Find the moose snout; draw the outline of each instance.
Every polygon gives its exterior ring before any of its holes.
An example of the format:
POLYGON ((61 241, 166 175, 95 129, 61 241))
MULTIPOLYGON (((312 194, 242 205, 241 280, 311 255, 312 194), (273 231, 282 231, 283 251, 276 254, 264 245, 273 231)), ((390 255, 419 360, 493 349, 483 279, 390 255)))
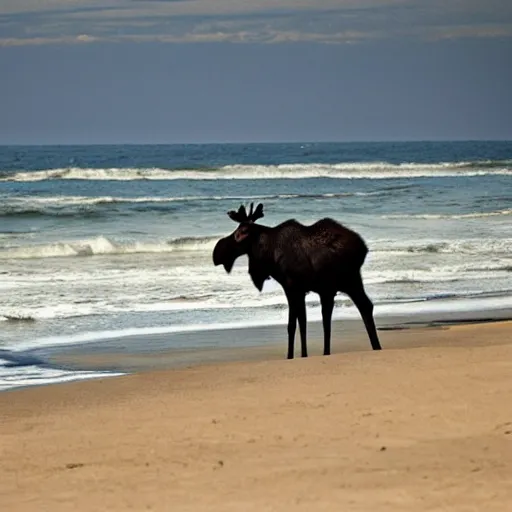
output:
POLYGON ((235 243, 233 239, 232 241, 230 236, 219 240, 215 246, 213 253, 213 262, 215 266, 223 265, 227 273, 231 271, 235 260, 238 255, 235 249, 235 243))

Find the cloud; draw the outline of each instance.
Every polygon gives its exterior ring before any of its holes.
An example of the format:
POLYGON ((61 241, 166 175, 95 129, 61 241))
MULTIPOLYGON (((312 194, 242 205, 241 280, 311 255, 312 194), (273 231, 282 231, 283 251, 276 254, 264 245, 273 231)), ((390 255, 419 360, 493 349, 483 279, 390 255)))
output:
POLYGON ((0 7, 0 46, 51 44, 71 44, 96 42, 151 41, 188 43, 201 42, 219 42, 276 44, 284 42, 308 42, 338 44, 390 39, 401 39, 434 41, 443 39, 512 37, 512 2, 508 0, 432 0, 288 0, 253 0, 249 2, 225 0, 58 0, 2 0, 0 7))
POLYGON ((54 44, 80 44, 93 42, 98 40, 95 38, 83 34, 75 37, 56 37, 52 38, 48 37, 20 38, 0 38, 0 47, 17 46, 45 45, 54 44))

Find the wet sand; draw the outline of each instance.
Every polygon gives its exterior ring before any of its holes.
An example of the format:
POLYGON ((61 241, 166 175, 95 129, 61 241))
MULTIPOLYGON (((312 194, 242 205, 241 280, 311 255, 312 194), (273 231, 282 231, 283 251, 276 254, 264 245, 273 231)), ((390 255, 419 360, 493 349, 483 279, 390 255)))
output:
MULTIPOLYGON (((438 511, 508 511, 512 501, 512 321, 448 326, 389 327, 380 332, 384 351, 372 352, 363 332, 359 330, 333 342, 337 353, 329 357, 316 356, 290 361, 283 360, 284 345, 253 348, 248 361, 219 362, 214 359, 203 365, 187 363, 181 367, 89 381, 0 392, 0 509, 12 511, 171 510, 438 511)), ((71 361, 115 358, 113 354, 60 354, 71 361)), ((318 353, 320 345, 312 339, 311 353, 318 353)))

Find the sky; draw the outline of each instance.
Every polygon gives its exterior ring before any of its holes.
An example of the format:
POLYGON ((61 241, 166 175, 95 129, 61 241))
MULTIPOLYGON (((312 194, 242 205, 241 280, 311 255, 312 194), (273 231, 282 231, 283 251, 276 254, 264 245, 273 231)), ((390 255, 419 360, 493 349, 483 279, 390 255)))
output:
POLYGON ((512 0, 503 0, 11 0, 0 0, 0 144, 68 144, 306 141, 465 140, 512 139, 512 0))

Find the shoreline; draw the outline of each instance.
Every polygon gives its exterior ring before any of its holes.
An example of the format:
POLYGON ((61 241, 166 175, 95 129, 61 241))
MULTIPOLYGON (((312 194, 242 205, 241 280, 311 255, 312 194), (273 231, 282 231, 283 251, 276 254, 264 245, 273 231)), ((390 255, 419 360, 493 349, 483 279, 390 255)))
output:
MULTIPOLYGON (((149 371, 119 377, 26 388, 0 394, 0 502, 11 511, 54 510, 191 510, 277 510, 432 511, 506 510, 512 499, 512 417, 507 406, 512 395, 512 320, 499 322, 458 324, 382 331, 382 341, 389 349, 376 352, 366 349, 290 361, 284 359, 215 363, 149 371)), ((338 337, 333 345, 343 346, 338 337)))
MULTIPOLYGON (((45 346, 17 351, 0 351, 0 358, 11 359, 14 367, 21 368, 33 365, 52 370, 71 373, 60 381, 31 382, 2 389, 0 393, 38 386, 50 386, 106 377, 110 378, 133 373, 233 362, 275 360, 284 360, 287 344, 285 323, 255 326, 222 328, 193 331, 115 336, 106 339, 100 338, 96 341, 45 346), (73 377, 73 372, 90 372, 98 374, 88 376, 83 374, 73 377)), ((383 315, 375 318, 384 349, 400 347, 388 333, 421 329, 443 328, 453 325, 472 323, 485 323, 512 320, 512 309, 500 309, 457 311, 453 312, 428 311, 411 315, 383 315)), ((332 354, 371 350, 362 319, 335 319, 332 324, 332 354)), ((310 356, 321 355, 323 348, 323 332, 321 322, 315 320, 308 322, 308 347, 310 356)), ((300 356, 300 338, 297 332, 295 343, 296 358, 300 356)), ((406 343, 415 347, 414 335, 406 343)))
MULTIPOLYGON (((135 335, 85 344, 56 347, 50 360, 62 369, 135 373, 157 370, 170 370, 186 367, 233 362, 243 362, 286 359, 287 342, 286 325, 275 325, 196 331, 169 334, 135 335), (185 348, 187 342, 198 338, 209 340, 200 342, 199 347, 185 348), (216 346, 214 341, 219 338, 228 339, 225 346, 216 346), (174 338, 182 338, 177 348, 172 346, 174 338), (244 346, 237 346, 237 340, 244 338, 244 346)), ((512 320, 512 313, 486 312, 481 316, 475 314, 421 317, 406 322, 403 317, 390 317, 378 325, 379 338, 385 338, 382 348, 411 348, 419 346, 412 334, 407 341, 393 341, 391 333, 429 329, 441 329, 459 325, 507 322, 512 320)), ((332 354, 339 354, 371 350, 362 320, 338 320, 332 322, 332 354)), ((310 356, 321 356, 323 348, 323 334, 321 322, 308 322, 308 350, 310 356)), ((297 331, 295 341, 295 358, 300 358, 300 337, 297 331)))

